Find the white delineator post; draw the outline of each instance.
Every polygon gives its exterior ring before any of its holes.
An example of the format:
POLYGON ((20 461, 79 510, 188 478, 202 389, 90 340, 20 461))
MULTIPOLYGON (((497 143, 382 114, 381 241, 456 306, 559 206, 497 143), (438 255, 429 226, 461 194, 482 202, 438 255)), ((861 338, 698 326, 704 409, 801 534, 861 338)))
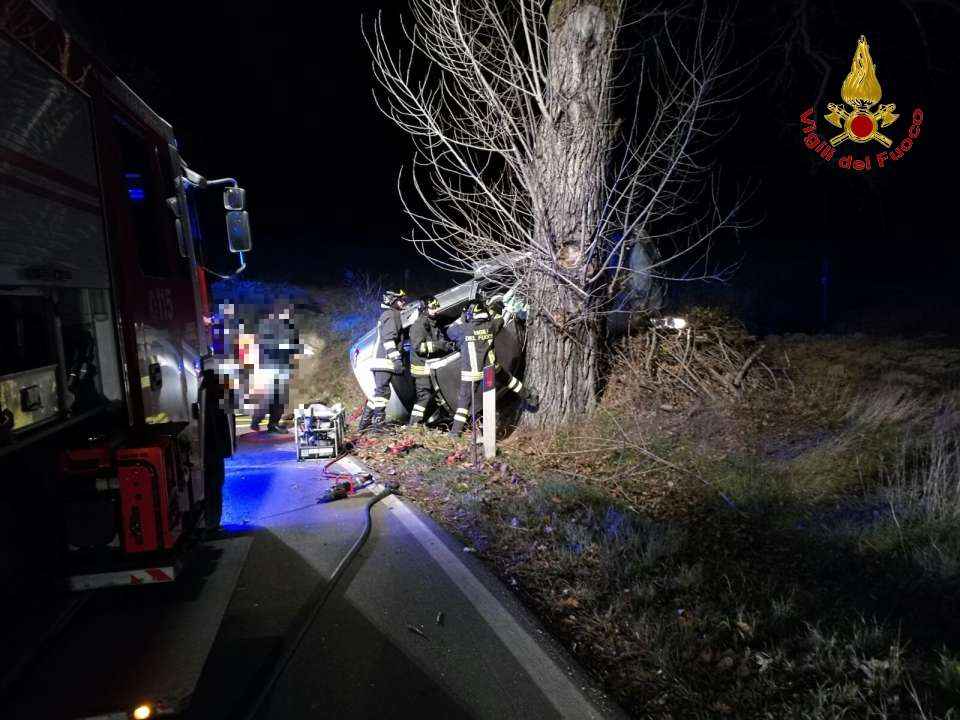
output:
POLYGON ((496 402, 495 367, 487 365, 484 369, 483 388, 483 442, 485 459, 493 459, 496 454, 496 402))

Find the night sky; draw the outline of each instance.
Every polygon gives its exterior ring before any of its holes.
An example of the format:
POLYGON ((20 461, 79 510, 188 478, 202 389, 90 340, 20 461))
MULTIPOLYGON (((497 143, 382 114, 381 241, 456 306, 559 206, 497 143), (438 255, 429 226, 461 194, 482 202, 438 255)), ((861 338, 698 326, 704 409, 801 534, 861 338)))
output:
MULTIPOLYGON (((875 328, 862 318, 890 319, 889 332, 960 330, 956 217, 959 140, 953 128, 958 117, 960 3, 919 1, 793 2, 740 3, 734 15, 731 64, 753 59, 748 83, 753 89, 733 107, 736 118, 714 153, 727 189, 756 187, 743 216, 756 227, 720 239, 715 252, 718 264, 741 260, 742 268, 729 284, 674 290, 678 302, 698 295, 731 305, 760 331, 875 328), (818 132, 829 137, 837 132, 823 120, 827 102, 837 102, 859 34, 867 35, 886 103, 896 103, 900 119, 886 131, 897 142, 906 135, 913 107, 925 112, 921 135, 901 162, 866 173, 841 170, 820 160, 802 144, 800 114, 816 102, 826 63, 825 93, 817 105, 818 132), (807 37, 794 33, 800 7, 806 7, 807 37), (826 308, 820 280, 828 268, 826 308)), ((379 9, 396 18, 404 4, 388 2, 312 3, 171 2, 133 5, 115 0, 73 4, 73 11, 116 68, 175 128, 185 159, 201 173, 234 175, 248 188, 255 235, 252 271, 267 276, 324 279, 346 264, 390 270, 419 266, 416 254, 399 239, 410 228, 397 196, 397 173, 410 157, 410 143, 374 107, 369 59, 361 34, 361 16, 371 18, 379 9)), ((877 144, 847 144, 856 157, 882 150, 877 144)))

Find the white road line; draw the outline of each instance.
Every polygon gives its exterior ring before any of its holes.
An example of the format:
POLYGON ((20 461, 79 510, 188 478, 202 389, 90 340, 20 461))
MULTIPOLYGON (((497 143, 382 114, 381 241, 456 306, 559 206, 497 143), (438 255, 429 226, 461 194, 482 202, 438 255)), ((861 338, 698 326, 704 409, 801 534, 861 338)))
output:
MULTIPOLYGON (((594 707, 556 663, 518 623, 510 613, 447 546, 399 499, 391 495, 381 502, 394 510, 395 514, 476 609, 494 632, 542 691, 562 717, 578 719, 603 718, 602 714, 594 707)), ((340 463, 347 465, 348 458, 340 463)))
POLYGON ((347 457, 342 459, 336 463, 346 468, 351 474, 359 474, 367 472, 363 468, 359 467, 351 458, 347 457))

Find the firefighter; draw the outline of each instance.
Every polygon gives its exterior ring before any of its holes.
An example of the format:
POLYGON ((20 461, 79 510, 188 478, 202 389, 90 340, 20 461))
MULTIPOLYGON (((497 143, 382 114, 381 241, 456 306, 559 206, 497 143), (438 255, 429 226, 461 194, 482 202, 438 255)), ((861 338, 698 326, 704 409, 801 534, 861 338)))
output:
POLYGON ((459 437, 468 419, 470 411, 470 403, 475 391, 475 383, 483 378, 483 368, 487 365, 494 365, 497 375, 506 375, 509 379, 506 387, 533 406, 537 404, 536 393, 526 387, 497 362, 494 350, 494 338, 503 325, 503 317, 498 313, 491 313, 481 299, 469 304, 460 319, 448 327, 447 335, 458 344, 461 358, 461 381, 454 421, 449 434, 454 438, 459 437))
POLYGON ((386 419, 386 409, 390 395, 390 383, 392 376, 402 374, 403 370, 402 354, 401 350, 403 335, 401 312, 407 301, 406 293, 402 289, 398 291, 388 291, 383 294, 381 305, 383 311, 377 323, 377 329, 375 359, 369 364, 374 376, 375 386, 373 397, 366 404, 358 424, 358 430, 364 430, 373 425, 382 425, 386 419))
POLYGON ((417 319, 410 328, 409 333, 411 349, 411 364, 410 369, 415 381, 416 391, 416 401, 409 420, 411 426, 424 422, 428 406, 435 394, 431 375, 426 363, 428 359, 442 356, 457 351, 457 345, 446 339, 436 320, 440 307, 439 301, 433 295, 424 298, 421 304, 421 311, 417 319))

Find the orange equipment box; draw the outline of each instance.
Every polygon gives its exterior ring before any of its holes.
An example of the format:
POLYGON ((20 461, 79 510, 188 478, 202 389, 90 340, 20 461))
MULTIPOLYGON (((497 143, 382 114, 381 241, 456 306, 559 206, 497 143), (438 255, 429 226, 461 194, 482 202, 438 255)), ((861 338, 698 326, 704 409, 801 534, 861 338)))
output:
POLYGON ((187 496, 189 483, 182 478, 175 443, 170 437, 160 437, 153 446, 120 448, 116 455, 121 503, 121 544, 126 553, 148 552, 172 549, 182 533, 184 511, 190 506, 187 496))

